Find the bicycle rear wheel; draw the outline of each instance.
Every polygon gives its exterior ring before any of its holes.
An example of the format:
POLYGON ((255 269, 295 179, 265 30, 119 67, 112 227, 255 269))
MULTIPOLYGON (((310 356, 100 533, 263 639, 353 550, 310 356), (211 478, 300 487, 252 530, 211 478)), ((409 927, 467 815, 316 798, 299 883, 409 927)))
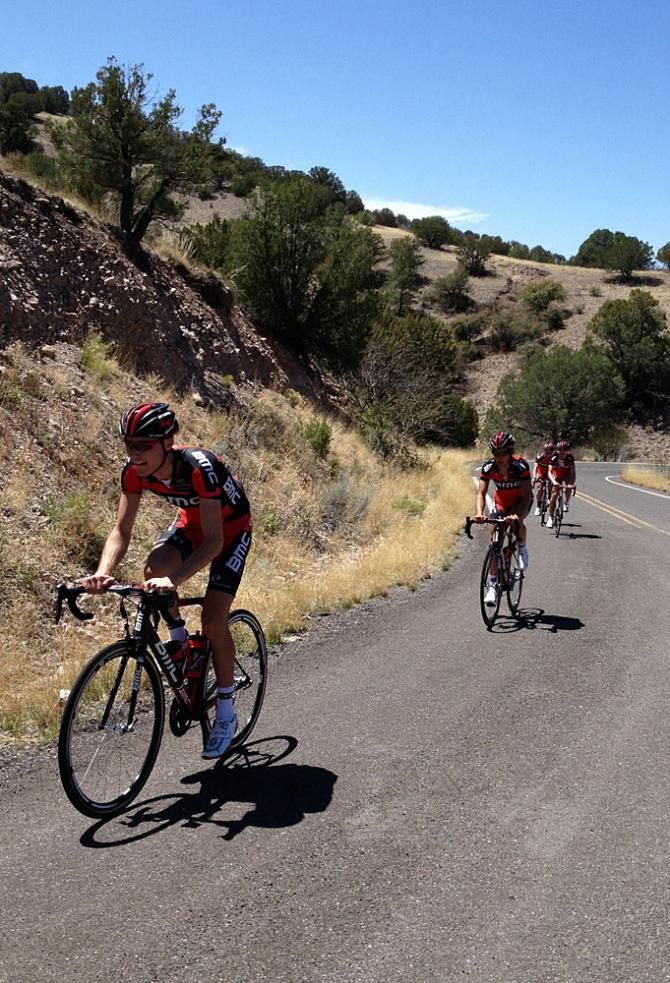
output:
POLYGON ((165 710, 163 690, 158 670, 150 659, 145 659, 138 682, 139 688, 133 702, 133 688, 138 666, 130 644, 124 639, 98 652, 79 675, 70 694, 62 717, 58 746, 58 757, 61 782, 71 803, 84 815, 95 818, 107 817, 122 811, 140 792, 152 771, 162 738, 165 710))
POLYGON ((518 544, 511 553, 507 573, 507 578, 506 591, 509 610, 512 615, 516 615, 520 602, 523 585, 524 574, 519 565, 518 544))
POLYGON ((497 564, 497 579, 495 587, 496 596, 494 605, 487 606, 485 602, 485 595, 489 587, 489 580, 493 575, 492 571, 496 568, 497 552, 493 546, 489 546, 483 564, 480 583, 480 605, 482 617, 487 627, 490 628, 496 620, 501 602, 502 592, 501 582, 502 574, 499 561, 497 564))
MULTIPOLYGON (((266 642, 262 628, 255 616, 249 611, 238 609, 231 612, 228 623, 235 645, 236 653, 234 671, 234 705, 238 723, 236 734, 230 746, 231 750, 241 745, 250 735, 258 719, 266 690, 268 663, 266 642)), ((202 721, 203 737, 205 744, 215 718, 217 685, 212 658, 210 653, 203 679, 203 698, 205 709, 202 721)))

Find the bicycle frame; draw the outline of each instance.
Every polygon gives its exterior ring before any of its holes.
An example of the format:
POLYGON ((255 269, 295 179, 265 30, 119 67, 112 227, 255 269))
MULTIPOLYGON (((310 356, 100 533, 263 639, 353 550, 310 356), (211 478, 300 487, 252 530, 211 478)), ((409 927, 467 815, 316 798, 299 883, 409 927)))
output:
POLYGON ((549 499, 548 486, 549 482, 547 478, 539 477, 535 479, 534 485, 540 483, 542 487, 539 504, 540 510, 540 520, 542 525, 544 525, 549 504, 549 499))
POLYGON ((490 631, 497 617, 503 592, 507 594, 510 613, 515 616, 519 605, 523 584, 523 572, 519 567, 516 552, 518 548, 518 523, 508 524, 504 518, 486 518, 476 523, 468 516, 465 523, 465 534, 472 539, 471 528, 473 524, 486 524, 494 526, 490 542, 485 555, 480 582, 480 608, 485 625, 490 631), (490 589, 495 589, 495 602, 487 598, 485 593, 490 589))
MULTIPOLYGON (((175 662, 158 635, 157 626, 160 614, 174 603, 174 596, 170 594, 148 594, 140 588, 129 585, 112 585, 107 592, 118 594, 121 599, 121 614, 125 621, 126 638, 131 646, 129 653, 120 664, 101 723, 103 728, 109 715, 129 658, 133 655, 136 661, 129 712, 128 729, 132 729, 132 724, 147 648, 149 650, 177 700, 190 715, 197 707, 199 687, 193 684, 187 688, 183 671, 175 662), (124 603, 125 598, 134 598, 138 605, 132 632, 129 625, 130 618, 124 603)), ((77 598, 86 591, 79 585, 58 584, 56 622, 60 620, 63 602, 66 601, 71 612, 78 620, 88 620, 93 616, 88 612, 82 611, 77 604, 77 598)), ((202 603, 203 598, 191 598, 180 601, 180 605, 202 603)), ((205 661, 204 652, 200 662, 201 672, 205 661)), ((192 663, 191 669, 199 668, 192 663)))
POLYGON ((468 516, 465 525, 465 533, 472 540, 471 529, 473 525, 486 524, 495 526, 490 545, 495 549, 498 565, 498 575, 501 579, 501 585, 503 589, 507 589, 510 583, 510 562, 511 556, 518 544, 518 529, 516 523, 509 525, 504 518, 487 518, 478 524, 468 516))

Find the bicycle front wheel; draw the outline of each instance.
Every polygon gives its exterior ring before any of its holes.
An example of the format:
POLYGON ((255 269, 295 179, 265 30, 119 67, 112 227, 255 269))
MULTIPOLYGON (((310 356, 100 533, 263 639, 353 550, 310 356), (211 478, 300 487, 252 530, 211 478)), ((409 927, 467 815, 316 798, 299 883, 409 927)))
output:
POLYGON ((563 519, 564 506, 562 493, 559 493, 555 511, 554 524, 554 534, 558 539, 563 519))
POLYGON ((520 602, 523 585, 524 574, 519 565, 519 557, 518 548, 515 548, 510 555, 509 568, 507 572, 507 580, 506 591, 509 610, 512 615, 516 615, 520 602))
POLYGON ((165 710, 163 690, 158 670, 150 659, 146 659, 136 681, 138 665, 130 644, 123 639, 100 651, 80 673, 69 696, 61 722, 58 749, 59 770, 63 787, 71 803, 84 815, 95 818, 109 817, 123 810, 140 792, 152 771, 162 738, 165 710))
POLYGON ((498 614, 502 596, 501 579, 503 573, 495 547, 490 546, 486 553, 482 569, 480 584, 480 607, 483 620, 488 628, 492 626, 498 614), (490 588, 490 579, 496 575, 495 594, 495 604, 486 605, 486 595, 490 588))
MULTIPOLYGON (((231 749, 240 746, 250 735, 256 723, 261 710, 267 684, 268 659, 266 642, 262 628, 255 616, 249 611, 239 609, 231 612, 228 622, 236 652, 234 670, 234 705, 238 723, 236 734, 230 745, 231 749)), ((217 685, 211 653, 203 679, 205 713, 203 717, 203 736, 206 743, 215 718, 217 685)))

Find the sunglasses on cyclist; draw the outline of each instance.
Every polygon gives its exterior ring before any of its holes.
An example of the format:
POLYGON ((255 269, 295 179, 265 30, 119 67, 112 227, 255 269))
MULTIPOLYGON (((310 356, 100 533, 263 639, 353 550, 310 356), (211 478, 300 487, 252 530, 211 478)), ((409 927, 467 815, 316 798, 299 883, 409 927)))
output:
POLYGON ((126 449, 129 453, 135 452, 140 454, 145 453, 153 448, 153 447, 160 442, 158 440, 138 441, 132 441, 124 440, 124 442, 126 449))

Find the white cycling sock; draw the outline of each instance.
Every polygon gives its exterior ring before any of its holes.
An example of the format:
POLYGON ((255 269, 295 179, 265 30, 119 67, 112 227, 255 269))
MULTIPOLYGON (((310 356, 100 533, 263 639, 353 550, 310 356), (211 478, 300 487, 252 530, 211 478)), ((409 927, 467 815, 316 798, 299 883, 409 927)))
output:
POLYGON ((236 687, 234 685, 230 687, 218 687, 217 694, 216 717, 217 721, 229 721, 233 719, 234 715, 233 695, 236 687))

